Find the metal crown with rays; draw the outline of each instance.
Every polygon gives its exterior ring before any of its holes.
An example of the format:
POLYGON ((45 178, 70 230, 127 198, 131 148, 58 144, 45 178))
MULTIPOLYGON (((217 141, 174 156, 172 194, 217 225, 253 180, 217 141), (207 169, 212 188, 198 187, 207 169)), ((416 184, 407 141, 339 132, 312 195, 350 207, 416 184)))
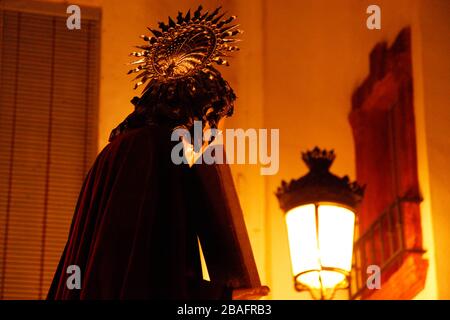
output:
MULTIPOLYGON (((209 67, 213 62, 219 65, 228 65, 226 59, 230 52, 240 50, 237 46, 233 45, 238 39, 232 38, 243 32, 238 29, 239 24, 229 25, 236 17, 223 18, 225 14, 220 14, 220 7, 211 12, 202 12, 202 5, 191 15, 190 9, 184 16, 180 11, 175 22, 170 16, 167 24, 159 21, 159 27, 161 31, 148 28, 154 36, 140 36, 149 44, 144 46, 136 46, 143 51, 132 52, 130 55, 141 58, 130 64, 138 66, 127 73, 138 73, 134 80, 140 80, 135 85, 135 89, 149 80, 155 79, 163 82, 191 76, 198 72, 209 73, 209 67)), ((212 72, 209 77, 214 77, 212 72)))

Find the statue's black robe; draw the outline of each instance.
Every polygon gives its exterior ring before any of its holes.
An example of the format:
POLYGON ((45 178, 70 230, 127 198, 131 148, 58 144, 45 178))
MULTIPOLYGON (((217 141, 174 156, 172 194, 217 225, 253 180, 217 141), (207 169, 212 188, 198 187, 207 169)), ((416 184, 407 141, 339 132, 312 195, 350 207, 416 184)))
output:
POLYGON ((170 129, 154 125, 130 130, 118 136, 103 149, 96 159, 83 184, 76 207, 68 239, 48 294, 48 299, 211 299, 230 298, 230 274, 239 274, 239 263, 236 259, 239 250, 235 242, 227 243, 211 240, 216 235, 226 233, 227 226, 214 217, 214 208, 221 204, 212 204, 205 191, 209 187, 199 178, 203 165, 195 165, 192 169, 185 165, 174 165, 170 157, 172 148, 176 142, 170 142, 170 129), (81 271, 81 289, 68 289, 66 282, 71 273, 66 273, 69 265, 78 265, 81 271), (201 239, 211 281, 206 283, 202 278, 197 236, 201 239), (202 239, 211 239, 204 243, 202 239))

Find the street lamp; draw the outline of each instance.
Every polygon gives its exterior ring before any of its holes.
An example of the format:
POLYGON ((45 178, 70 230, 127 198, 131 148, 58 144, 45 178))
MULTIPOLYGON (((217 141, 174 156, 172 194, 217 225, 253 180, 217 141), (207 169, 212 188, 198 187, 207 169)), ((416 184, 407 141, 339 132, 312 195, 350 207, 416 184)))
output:
POLYGON ((321 150, 317 147, 312 150, 302 154, 302 158, 310 170, 305 176, 287 183, 283 181, 276 193, 281 208, 285 213, 294 283, 297 291, 309 290, 314 299, 332 299, 336 290, 348 288, 352 261, 356 208, 363 195, 363 189, 355 182, 350 182, 348 176, 340 177, 330 173, 329 169, 335 158, 334 151, 321 150))

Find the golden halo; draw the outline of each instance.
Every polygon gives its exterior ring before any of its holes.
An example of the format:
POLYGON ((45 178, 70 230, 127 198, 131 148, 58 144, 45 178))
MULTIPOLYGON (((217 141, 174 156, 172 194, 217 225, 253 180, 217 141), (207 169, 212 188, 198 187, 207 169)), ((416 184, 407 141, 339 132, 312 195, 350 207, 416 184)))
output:
POLYGON ((219 65, 229 65, 225 59, 230 52, 240 50, 237 46, 233 45, 238 39, 232 38, 242 32, 237 24, 231 25, 229 24, 236 19, 236 15, 223 20, 224 14, 219 15, 220 7, 212 12, 203 13, 200 5, 191 18, 190 10, 184 15, 179 11, 176 23, 170 16, 167 24, 160 22, 159 26, 160 30, 149 29, 154 36, 140 36, 149 44, 142 46, 137 46, 143 51, 137 51, 130 54, 141 59, 130 63, 138 66, 127 73, 138 73, 134 80, 140 79, 135 85, 135 89, 149 80, 156 79, 163 82, 191 76, 198 72, 207 72, 210 65, 214 62, 219 65))

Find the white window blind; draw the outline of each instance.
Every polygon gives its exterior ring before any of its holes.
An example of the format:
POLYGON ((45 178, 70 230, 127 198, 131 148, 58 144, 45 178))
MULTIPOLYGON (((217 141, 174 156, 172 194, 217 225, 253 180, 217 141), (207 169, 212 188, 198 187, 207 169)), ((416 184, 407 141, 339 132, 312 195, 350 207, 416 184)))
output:
POLYGON ((41 6, 39 12, 0 8, 0 207, 0 299, 40 299, 45 298, 66 240, 77 198, 84 178, 97 152, 97 122, 99 67, 100 19, 82 17, 80 30, 67 30, 65 7, 58 6, 46 13, 41 6))

